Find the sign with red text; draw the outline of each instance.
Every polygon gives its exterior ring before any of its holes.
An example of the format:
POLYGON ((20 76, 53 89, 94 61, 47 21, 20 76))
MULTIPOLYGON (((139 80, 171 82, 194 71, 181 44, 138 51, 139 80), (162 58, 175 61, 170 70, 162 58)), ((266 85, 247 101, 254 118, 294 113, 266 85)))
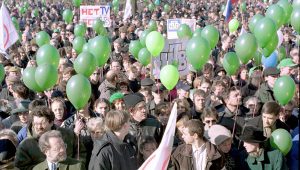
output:
POLYGON ((96 6, 80 6, 80 21, 86 23, 86 24, 88 27, 92 27, 92 25, 95 20, 100 18, 103 22, 104 20, 104 27, 109 27, 111 26, 110 11, 110 6, 108 5, 100 5, 96 6))

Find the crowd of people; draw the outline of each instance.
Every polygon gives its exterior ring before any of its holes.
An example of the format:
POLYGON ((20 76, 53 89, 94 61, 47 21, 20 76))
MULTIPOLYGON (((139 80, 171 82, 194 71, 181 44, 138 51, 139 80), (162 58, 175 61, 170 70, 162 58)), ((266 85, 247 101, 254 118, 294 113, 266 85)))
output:
MULTIPOLYGON (((0 169, 39 169, 77 169, 102 170, 138 169, 143 163, 159 146, 167 124, 171 110, 176 101, 177 111, 176 132, 168 169, 184 170, 225 169, 273 169, 277 170, 288 169, 298 169, 299 118, 299 84, 300 80, 299 63, 299 37, 289 25, 282 26, 283 38, 282 46, 285 50, 286 58, 279 61, 278 66, 267 68, 252 61, 245 65, 241 65, 235 75, 228 76, 222 64, 224 56, 227 52, 234 51, 234 44, 242 28, 249 32, 248 25, 250 18, 256 14, 264 14, 269 3, 257 0, 245 1, 247 10, 240 10, 239 4, 233 8, 233 17, 239 19, 242 24, 236 32, 230 33, 223 15, 225 0, 192 0, 174 1, 170 0, 160 1, 152 12, 147 5, 155 1, 137 1, 134 15, 123 21, 125 4, 120 6, 119 11, 111 11, 111 26, 107 30, 112 49, 108 62, 102 68, 97 68, 89 78, 92 94, 87 104, 82 108, 77 110, 68 99, 66 92, 67 81, 76 73, 72 65, 78 55, 72 47, 75 25, 80 23, 78 8, 73 7, 71 2, 53 1, 27 1, 9 0, 4 1, 10 12, 11 16, 17 18, 21 35, 20 40, 7 50, 7 54, 0 54, 0 63, 5 67, 5 79, 0 85, 0 130, 0 169), (156 21, 158 31, 167 39, 167 20, 176 18, 196 19, 197 27, 202 28, 208 25, 213 25, 219 30, 220 40, 212 53, 208 62, 198 71, 191 70, 187 75, 181 75, 176 87, 169 92, 159 79, 153 78, 151 64, 144 66, 128 52, 130 42, 138 39, 143 30, 147 29, 150 20, 156 21), (59 78, 54 87, 43 92, 34 92, 27 87, 22 80, 23 70, 27 67, 36 66, 35 58, 38 47, 35 41, 35 35, 41 31, 47 32, 51 38, 50 44, 59 50, 60 58, 58 69, 59 78), (280 105, 274 96, 273 88, 277 78, 284 75, 290 76, 296 84, 296 92, 292 100, 284 106, 280 105), (285 154, 270 145, 271 134, 277 129, 284 129, 291 134, 293 143, 289 152, 285 154), (66 24, 61 15, 65 8, 72 8, 74 14, 73 23, 66 24), (18 8, 23 6, 26 1, 29 5, 26 11, 21 12, 18 8), (163 4, 170 4, 171 11, 164 11, 163 4), (34 14, 36 8, 39 15, 34 14)), ((94 37, 96 33, 89 27, 85 36, 87 40, 94 37)), ((112 4, 108 1, 84 1, 84 4, 112 4)))

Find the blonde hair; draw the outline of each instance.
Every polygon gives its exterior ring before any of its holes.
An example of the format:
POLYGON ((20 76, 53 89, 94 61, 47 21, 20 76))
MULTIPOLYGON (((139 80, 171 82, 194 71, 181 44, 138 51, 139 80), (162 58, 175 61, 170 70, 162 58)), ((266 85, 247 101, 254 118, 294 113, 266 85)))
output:
POLYGON ((130 117, 128 113, 124 111, 115 110, 111 110, 113 111, 108 112, 105 118, 105 124, 106 128, 112 131, 117 131, 121 130, 121 129, 126 122, 128 122, 130 117))

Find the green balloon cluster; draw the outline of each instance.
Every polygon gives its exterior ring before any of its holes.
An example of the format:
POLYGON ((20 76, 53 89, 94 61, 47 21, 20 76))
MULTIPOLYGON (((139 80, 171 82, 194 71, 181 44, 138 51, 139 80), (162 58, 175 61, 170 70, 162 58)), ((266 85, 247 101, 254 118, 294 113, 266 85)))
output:
POLYGON ((256 39, 253 34, 248 33, 244 33, 239 37, 235 43, 235 49, 236 53, 240 60, 243 64, 247 64, 253 57, 257 50, 258 46, 256 40, 256 39))
POLYGON ((36 92, 42 92, 43 90, 37 83, 35 79, 36 67, 29 67, 25 68, 22 75, 22 79, 24 83, 26 86, 27 87, 32 90, 36 92))
POLYGON ((193 37, 201 36, 201 34, 202 28, 196 28, 193 34, 193 37))
POLYGON ((272 132, 270 139, 270 144, 273 149, 277 149, 282 152, 283 155, 287 155, 289 152, 292 146, 292 139, 291 135, 287 130, 283 129, 276 129, 276 130, 272 132))
POLYGON ((75 36, 80 36, 84 37, 86 32, 86 27, 85 26, 81 24, 77 24, 74 29, 74 32, 75 36))
POLYGON ((261 14, 257 14, 253 16, 250 20, 248 26, 251 32, 254 33, 254 30, 255 26, 258 22, 260 20, 264 18, 261 14))
POLYGON ((237 57, 236 53, 232 52, 227 52, 229 53, 225 54, 223 61, 223 66, 226 71, 228 75, 235 75, 238 70, 240 66, 238 57, 237 57))
POLYGON ((289 22, 293 8, 292 5, 287 1, 289 0, 280 0, 277 4, 281 7, 283 8, 284 12, 284 24, 287 24, 289 22))
POLYGON ((97 66, 101 67, 102 66, 106 63, 109 58, 111 51, 111 46, 107 37, 103 36, 97 36, 89 41, 89 52, 90 52, 95 56, 97 64, 97 66))
POLYGON ((139 52, 143 47, 139 40, 133 40, 135 41, 131 41, 129 45, 129 52, 137 59, 139 55, 139 52))
POLYGON ((48 64, 52 65, 56 68, 57 68, 59 63, 60 57, 60 56, 57 49, 53 46, 49 44, 46 44, 44 45, 38 49, 36 57, 36 61, 39 66, 44 64, 48 64))
POLYGON ((157 25, 156 21, 152 20, 150 20, 150 22, 148 24, 148 31, 149 29, 152 33, 152 31, 157 31, 157 25))
POLYGON ((278 36, 276 33, 274 36, 268 44, 263 49, 263 53, 265 57, 266 55, 266 57, 271 55, 275 50, 278 44, 278 36))
POLYGON ((43 65, 39 65, 36 69, 35 76, 35 80, 37 84, 41 89, 46 90, 54 86, 56 83, 58 79, 58 75, 57 68, 50 64, 41 64, 43 65))
POLYGON ((91 85, 88 79, 84 76, 80 74, 78 74, 73 76, 68 80, 66 88, 66 93, 69 100, 77 110, 84 108, 84 107, 88 102, 89 99, 91 95, 91 85))
POLYGON ((98 19, 96 20, 95 20, 92 26, 93 30, 99 35, 101 35, 101 34, 105 28, 104 26, 104 22, 102 20, 98 19))
POLYGON ((80 36, 79 36, 75 38, 72 43, 73 47, 73 49, 77 52, 75 53, 79 54, 83 51, 83 47, 86 43, 86 41, 84 37, 80 36))
POLYGON ((204 27, 202 31, 201 32, 201 37, 202 37, 208 41, 211 49, 214 49, 217 44, 219 40, 219 33, 217 29, 213 26, 211 25, 207 25, 209 26, 204 27))
POLYGON ((188 43, 186 47, 186 55, 189 62, 193 67, 193 68, 198 70, 203 67, 206 62, 208 61, 210 53, 210 48, 209 44, 207 40, 201 37, 197 36, 198 37, 194 37, 188 41, 188 43))
POLYGON ((164 37, 161 35, 162 34, 156 31, 153 31, 149 33, 146 38, 146 46, 148 50, 151 54, 151 55, 155 57, 159 56, 159 55, 162 51, 164 47, 165 43, 165 41, 164 37))
POLYGON ((273 88, 274 94, 274 96, 279 103, 283 106, 287 104, 290 100, 291 101, 294 95, 296 90, 296 86, 294 80, 289 76, 281 76, 276 80, 273 88))
POLYGON ((150 12, 154 11, 155 7, 155 5, 153 3, 149 3, 148 7, 149 11, 152 11, 150 12))
POLYGON ((73 18, 73 14, 71 10, 69 9, 65 9, 63 13, 63 18, 66 23, 70 24, 72 22, 73 18))
POLYGON ((278 5, 276 4, 271 5, 269 8, 268 8, 266 12, 266 16, 272 19, 276 25, 276 30, 280 28, 283 25, 285 17, 284 9, 278 5))
POLYGON ((161 69, 160 74, 160 79, 162 83, 168 90, 172 90, 176 85, 179 79, 179 73, 177 69, 174 65, 166 65, 161 69))
POLYGON ((255 24, 254 34, 258 42, 258 45, 262 48, 266 47, 268 44, 276 34, 276 25, 273 20, 267 17, 260 19, 256 25, 255 24))
POLYGON ((50 38, 49 34, 44 31, 40 31, 40 32, 36 34, 36 39, 35 37, 37 45, 40 47, 46 44, 49 44, 50 42, 50 38))
POLYGON ((299 34, 300 34, 300 7, 295 9, 294 9, 291 15, 291 24, 294 30, 299 34))
POLYGON ((143 66, 147 66, 151 61, 151 53, 146 49, 148 48, 143 48, 139 51, 138 56, 138 60, 143 66))
POLYGON ((139 37, 141 45, 144 47, 146 47, 146 38, 147 36, 151 31, 147 29, 145 30, 141 33, 140 39, 139 37))
POLYGON ((177 31, 177 35, 179 39, 188 39, 192 38, 193 33, 192 32, 190 28, 187 24, 181 24, 178 30, 177 31))
POLYGON ((75 71, 79 74, 81 74, 87 77, 89 77, 95 70, 97 66, 96 59, 91 53, 87 52, 84 52, 80 53, 74 62, 74 67, 75 71))

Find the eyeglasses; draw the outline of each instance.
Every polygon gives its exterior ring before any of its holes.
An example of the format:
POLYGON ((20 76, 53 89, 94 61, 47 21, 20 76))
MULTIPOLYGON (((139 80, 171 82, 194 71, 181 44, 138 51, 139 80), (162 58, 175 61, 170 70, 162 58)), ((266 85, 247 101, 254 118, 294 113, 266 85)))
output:
POLYGON ((100 73, 93 73, 93 75, 100 75, 100 73))
POLYGON ((206 120, 205 123, 207 124, 212 123, 213 124, 217 122, 216 120, 206 120))

